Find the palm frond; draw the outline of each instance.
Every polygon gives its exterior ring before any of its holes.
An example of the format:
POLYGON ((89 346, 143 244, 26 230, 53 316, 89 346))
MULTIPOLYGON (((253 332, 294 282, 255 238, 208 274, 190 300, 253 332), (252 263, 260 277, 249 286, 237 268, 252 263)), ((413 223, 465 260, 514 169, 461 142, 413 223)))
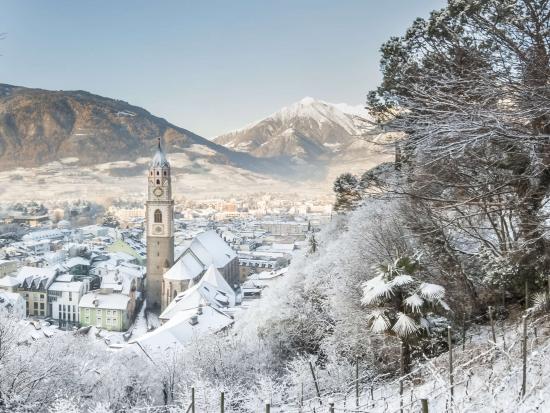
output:
POLYGON ((416 323, 414 319, 405 314, 400 312, 398 314, 398 318, 395 324, 393 325, 392 330, 400 337, 407 337, 411 335, 416 334, 421 327, 416 323))
POLYGON ((413 294, 405 299, 405 303, 411 310, 415 312, 419 310, 422 305, 424 304, 424 300, 417 294, 413 294))
POLYGON ((398 275, 391 281, 391 285, 396 286, 402 286, 410 284, 414 282, 414 279, 409 275, 398 275))
POLYGON ((441 286, 436 284, 428 283, 422 283, 420 287, 420 295, 426 299, 430 301, 439 300, 443 298, 445 294, 445 289, 441 286))
POLYGON ((389 298, 393 293, 392 285, 384 281, 382 276, 380 275, 369 280, 363 284, 363 296, 361 300, 362 304, 367 305, 375 304, 384 298, 389 298))
POLYGON ((390 322, 383 310, 373 311, 369 316, 372 321, 371 327, 371 331, 376 333, 380 333, 384 332, 388 330, 390 326, 390 322))

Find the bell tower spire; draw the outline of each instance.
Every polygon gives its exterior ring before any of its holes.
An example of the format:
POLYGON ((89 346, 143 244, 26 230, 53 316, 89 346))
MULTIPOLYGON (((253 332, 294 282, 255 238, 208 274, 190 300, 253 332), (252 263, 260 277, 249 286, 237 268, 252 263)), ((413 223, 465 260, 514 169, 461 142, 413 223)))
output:
POLYGON ((146 226, 147 248, 147 285, 146 292, 147 308, 156 311, 162 310, 163 280, 163 274, 166 266, 171 267, 174 261, 174 232, 173 215, 174 203, 172 197, 170 164, 162 148, 160 136, 157 140, 157 148, 150 165, 148 175, 148 197, 146 203, 146 226))

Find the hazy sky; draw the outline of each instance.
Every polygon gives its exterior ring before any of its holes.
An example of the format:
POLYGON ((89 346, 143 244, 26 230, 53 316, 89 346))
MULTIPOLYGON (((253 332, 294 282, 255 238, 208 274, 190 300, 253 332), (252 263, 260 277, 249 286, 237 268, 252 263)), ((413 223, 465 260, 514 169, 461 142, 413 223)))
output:
POLYGON ((379 46, 392 35, 401 35, 417 16, 427 17, 430 10, 441 7, 445 0, 196 0, 192 1, 180 0, 94 0, 1 0, 0 31, 6 33, 4 40, 0 41, 0 82, 49 89, 80 89, 130 102, 183 127, 209 138, 263 117, 307 95, 331 102, 364 103, 366 92, 379 82, 379 46))

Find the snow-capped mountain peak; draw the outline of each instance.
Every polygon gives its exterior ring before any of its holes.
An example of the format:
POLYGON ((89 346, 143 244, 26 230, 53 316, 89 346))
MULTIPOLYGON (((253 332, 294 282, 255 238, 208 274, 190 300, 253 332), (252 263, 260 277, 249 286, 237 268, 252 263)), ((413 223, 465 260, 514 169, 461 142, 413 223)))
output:
POLYGON ((312 159, 325 158, 340 152, 357 140, 359 135, 363 134, 368 125, 369 114, 361 105, 355 106, 344 104, 334 104, 310 97, 306 97, 285 107, 263 119, 248 125, 241 129, 223 135, 216 138, 216 142, 239 151, 248 152, 260 157, 275 157, 280 156, 299 157, 312 159))

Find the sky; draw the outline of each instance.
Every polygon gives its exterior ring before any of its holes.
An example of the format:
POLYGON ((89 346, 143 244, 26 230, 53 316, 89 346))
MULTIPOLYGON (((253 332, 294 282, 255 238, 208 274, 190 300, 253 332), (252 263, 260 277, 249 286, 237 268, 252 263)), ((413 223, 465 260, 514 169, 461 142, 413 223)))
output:
POLYGON ((262 118, 306 96, 334 103, 362 104, 369 89, 374 89, 380 80, 379 63, 379 48, 389 37, 403 34, 416 17, 427 17, 430 11, 444 6, 444 0, 184 0, 55 0, 0 0, 0 32, 5 33, 0 43, 0 82, 22 86, 56 90, 86 90, 100 95, 127 101, 207 138, 211 138, 262 118))

